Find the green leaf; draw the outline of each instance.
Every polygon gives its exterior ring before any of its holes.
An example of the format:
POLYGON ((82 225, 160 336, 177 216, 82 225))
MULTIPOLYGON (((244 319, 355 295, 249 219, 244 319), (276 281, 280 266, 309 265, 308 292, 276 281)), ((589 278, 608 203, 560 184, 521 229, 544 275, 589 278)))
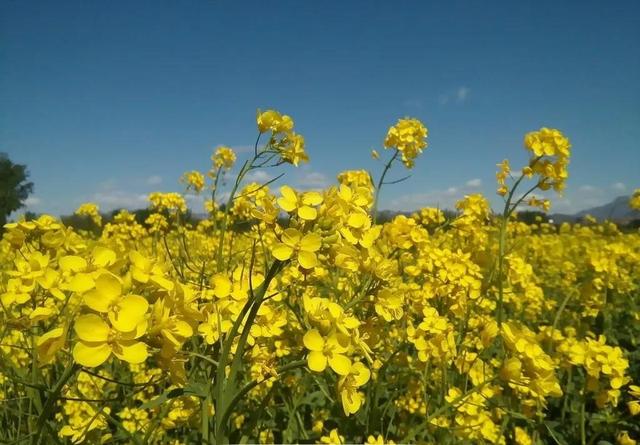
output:
POLYGON ((159 396, 141 405, 139 409, 150 409, 159 406, 169 400, 172 399, 184 396, 195 396, 202 399, 206 398, 207 394, 206 389, 206 385, 199 383, 192 383, 182 388, 174 388, 165 392, 159 396))

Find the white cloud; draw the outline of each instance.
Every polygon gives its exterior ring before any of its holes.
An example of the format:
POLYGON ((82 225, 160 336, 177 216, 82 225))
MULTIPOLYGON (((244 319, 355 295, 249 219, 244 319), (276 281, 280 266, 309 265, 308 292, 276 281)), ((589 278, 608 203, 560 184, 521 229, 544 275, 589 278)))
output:
POLYGON ((456 91, 455 98, 456 96, 456 101, 460 103, 465 102, 471 90, 468 87, 464 86, 460 86, 456 91))
POLYGON ((392 210, 413 211, 423 207, 436 207, 444 209, 453 209, 455 206, 455 202, 462 198, 464 194, 459 192, 458 188, 454 187, 450 187, 445 190, 435 190, 430 192, 404 195, 391 200, 388 206, 382 206, 383 209, 388 208, 392 210))
POLYGON ((460 86, 456 88, 445 93, 439 95, 438 101, 441 105, 445 105, 451 102, 464 103, 468 98, 471 92, 471 88, 464 86, 460 86))
POLYGON ((246 182, 250 182, 265 183, 275 178, 264 170, 253 170, 246 174, 244 178, 246 182))
POLYGON ((41 203, 41 199, 35 196, 30 196, 25 200, 24 204, 28 207, 33 208, 31 207, 36 207, 41 203))
POLYGON ((578 188, 578 189, 580 192, 591 193, 595 192, 599 189, 598 188, 590 185, 583 185, 578 188))
POLYGON ((106 191, 101 191, 94 193, 88 201, 95 202, 100 206, 102 210, 111 210, 121 208, 126 208, 132 210, 147 207, 148 203, 146 194, 133 193, 120 190, 110 190, 106 191))
POLYGON ((617 182, 611 185, 612 190, 616 191, 617 192, 625 192, 627 189, 626 185, 624 183, 620 182, 617 182))
POLYGON ((155 186, 160 184, 163 182, 163 178, 161 176, 157 175, 151 175, 153 176, 149 176, 145 181, 146 184, 150 186, 155 186))
POLYGON ((311 172, 302 172, 303 176, 298 177, 296 183, 297 187, 304 189, 319 189, 327 187, 331 182, 329 178, 323 173, 310 171, 311 172))
POLYGON ((210 195, 204 195, 186 194, 184 196, 189 208, 195 213, 197 214, 201 213, 205 211, 204 202, 205 204, 205 199, 210 199, 210 195))
POLYGON ((117 186, 117 180, 114 178, 110 178, 98 183, 98 188, 101 190, 112 190, 116 188, 117 186))
POLYGON ((470 194, 478 193, 478 188, 483 182, 479 179, 475 178, 460 186, 451 186, 445 189, 440 189, 431 191, 424 193, 409 194, 397 197, 386 204, 382 204, 381 208, 385 209, 405 211, 412 211, 424 207, 435 207, 443 209, 455 209, 455 203, 470 194))

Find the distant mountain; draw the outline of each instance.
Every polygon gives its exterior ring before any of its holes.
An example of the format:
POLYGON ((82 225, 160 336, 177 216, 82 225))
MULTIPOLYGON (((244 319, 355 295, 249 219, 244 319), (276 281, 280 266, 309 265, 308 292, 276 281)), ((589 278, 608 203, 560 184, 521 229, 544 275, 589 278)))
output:
POLYGON ((640 218, 640 211, 629 208, 629 204, 630 196, 620 196, 609 203, 601 206, 591 208, 577 213, 576 215, 582 217, 588 214, 598 219, 623 220, 628 220, 638 218, 640 218))
POLYGON ((583 210, 571 215, 565 214, 553 214, 549 217, 556 222, 573 222, 581 219, 587 215, 590 215, 599 220, 603 220, 607 219, 619 222, 627 222, 636 219, 640 219, 640 211, 629 208, 629 202, 630 196, 621 196, 608 203, 603 205, 583 210))

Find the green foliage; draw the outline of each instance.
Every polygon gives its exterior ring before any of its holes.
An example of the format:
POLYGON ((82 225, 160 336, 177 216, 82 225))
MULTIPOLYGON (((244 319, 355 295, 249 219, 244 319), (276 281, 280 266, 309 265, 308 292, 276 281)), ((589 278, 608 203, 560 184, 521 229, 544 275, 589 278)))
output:
POLYGON ((33 190, 33 183, 27 181, 29 175, 25 165, 15 164, 11 161, 5 153, 0 153, 0 232, 6 223, 9 215, 13 212, 23 207, 26 200, 33 190))

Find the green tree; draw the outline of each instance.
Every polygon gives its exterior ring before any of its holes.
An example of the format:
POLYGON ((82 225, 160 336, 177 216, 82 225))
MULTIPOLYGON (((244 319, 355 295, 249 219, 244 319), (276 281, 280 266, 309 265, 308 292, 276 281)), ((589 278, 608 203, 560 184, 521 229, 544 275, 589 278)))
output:
POLYGON ((0 153, 0 232, 6 222, 9 215, 13 212, 23 207, 27 198, 33 190, 33 183, 27 181, 29 174, 25 165, 15 164, 11 161, 5 153, 0 153))

